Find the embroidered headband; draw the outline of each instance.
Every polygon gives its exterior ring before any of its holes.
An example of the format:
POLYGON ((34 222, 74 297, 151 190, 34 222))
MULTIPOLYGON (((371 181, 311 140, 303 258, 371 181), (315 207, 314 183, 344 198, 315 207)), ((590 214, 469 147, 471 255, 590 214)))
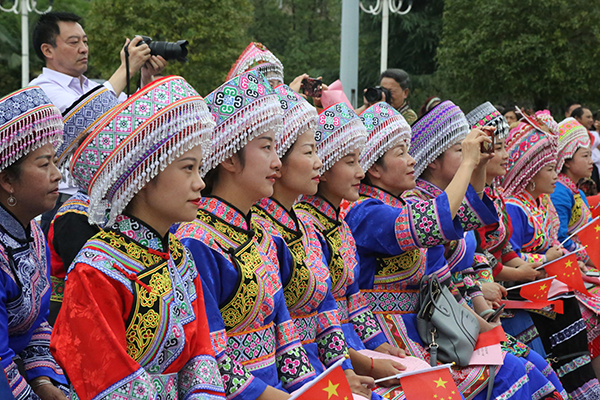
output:
POLYGON ((504 117, 490 102, 486 102, 477 107, 466 115, 469 124, 472 129, 479 128, 486 126, 496 127, 495 135, 497 140, 501 141, 507 138, 510 130, 509 124, 504 117))
POLYGON ((547 165, 556 161, 558 137, 550 132, 545 133, 527 119, 525 119, 510 131, 506 144, 507 151, 509 156, 506 175, 499 179, 507 197, 514 196, 522 192, 534 176, 543 168, 547 165))
POLYGON ((110 208, 108 223, 110 225, 139 191, 178 157, 192 148, 201 145, 204 161, 208 152, 208 142, 214 123, 202 98, 182 77, 170 76, 152 82, 111 110, 96 126, 74 153, 71 168, 71 175, 80 188, 87 190, 90 197, 89 219, 90 223, 104 223, 106 209, 110 208))
POLYGON ((317 153, 323 165, 320 171, 321 175, 328 170, 338 161, 356 148, 361 152, 367 139, 367 132, 364 125, 354 111, 344 103, 337 103, 324 110, 319 114, 318 125, 315 135, 317 146, 317 153))
POLYGON ((52 103, 40 87, 36 86, 31 86, 16 91, 0 99, 0 172, 31 152, 49 143, 56 148, 63 142, 63 121, 59 110, 52 103))
POLYGON ((118 98, 104 86, 97 86, 85 94, 63 112, 64 128, 64 142, 57 150, 57 162, 56 164, 59 169, 69 170, 69 165, 70 157, 85 138, 90 133, 91 129, 110 109, 118 104, 118 98))
POLYGON ((279 95, 281 107, 284 113, 283 118, 283 128, 275 143, 276 152, 281 159, 288 150, 295 142, 299 135, 310 129, 316 129, 318 117, 316 109, 303 98, 286 85, 280 85, 275 88, 275 92, 279 95))
POLYGON ((276 138, 281 133, 283 112, 278 97, 273 90, 263 74, 256 70, 251 70, 230 80, 208 95, 205 99, 216 125, 212 135, 210 155, 205 163, 204 173, 216 168, 219 164, 239 151, 251 140, 270 130, 274 130, 276 138))
POLYGON ((580 148, 588 148, 591 146, 591 142, 589 134, 586 128, 578 122, 575 118, 569 117, 562 121, 558 125, 558 133, 559 131, 558 142, 557 171, 560 172, 562 169, 566 160, 573 158, 576 152, 580 148))
POLYGON ((411 132, 411 128, 402 115, 386 102, 378 102, 365 110, 359 115, 368 133, 365 148, 361 155, 360 163, 363 170, 366 171, 391 148, 402 142, 406 142, 410 146, 411 132))
POLYGON ((257 42, 251 42, 239 57, 228 73, 226 80, 230 80, 239 75, 252 69, 257 68, 268 80, 275 79, 283 83, 284 75, 283 71, 284 67, 280 60, 263 45, 257 42))
POLYGON ((415 160, 415 178, 419 177, 431 162, 435 161, 440 155, 452 146, 460 142, 465 138, 469 131, 469 124, 460 108, 450 101, 444 101, 436 106, 412 125, 412 133, 411 146, 409 152, 415 160))

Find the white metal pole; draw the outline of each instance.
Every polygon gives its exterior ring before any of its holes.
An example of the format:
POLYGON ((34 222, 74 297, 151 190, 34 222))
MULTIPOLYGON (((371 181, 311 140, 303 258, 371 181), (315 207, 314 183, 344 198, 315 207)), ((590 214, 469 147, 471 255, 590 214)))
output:
POLYGON ((358 96, 358 70, 359 48, 359 0, 343 0, 342 5, 341 38, 340 65, 340 79, 343 86, 344 92, 355 108, 357 105, 357 99, 363 96, 358 96))
POLYGON ((22 33, 21 37, 22 41, 22 87, 28 86, 29 80, 29 51, 28 18, 28 0, 21 0, 21 23, 22 33))
POLYGON ((382 0, 382 20, 381 43, 381 59, 380 63, 381 67, 381 72, 387 71, 388 49, 388 43, 389 21, 389 0, 382 0))

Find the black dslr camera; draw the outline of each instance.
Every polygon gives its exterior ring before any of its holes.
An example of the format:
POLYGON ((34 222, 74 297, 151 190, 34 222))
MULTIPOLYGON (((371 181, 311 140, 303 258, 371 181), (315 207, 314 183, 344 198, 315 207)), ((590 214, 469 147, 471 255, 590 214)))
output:
POLYGON ((374 104, 378 102, 382 101, 383 97, 382 94, 385 94, 385 100, 388 104, 392 103, 391 93, 389 89, 379 86, 367 88, 364 94, 365 99, 367 100, 369 104, 374 104))
POLYGON ((175 60, 183 62, 188 62, 187 57, 188 51, 186 47, 188 44, 188 40, 180 40, 176 42, 157 41, 153 41, 152 38, 141 35, 142 39, 138 44, 138 46, 144 43, 149 46, 152 55, 161 55, 166 61, 175 60))

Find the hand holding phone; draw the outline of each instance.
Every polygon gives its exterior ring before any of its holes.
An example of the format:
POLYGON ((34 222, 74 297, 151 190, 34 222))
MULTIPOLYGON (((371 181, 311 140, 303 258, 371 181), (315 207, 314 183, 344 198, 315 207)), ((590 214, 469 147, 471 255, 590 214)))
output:
POLYGON ((505 308, 505 304, 503 304, 498 308, 496 309, 494 313, 490 314, 486 319, 487 322, 492 322, 498 318, 501 314, 502 313, 504 308, 505 308))

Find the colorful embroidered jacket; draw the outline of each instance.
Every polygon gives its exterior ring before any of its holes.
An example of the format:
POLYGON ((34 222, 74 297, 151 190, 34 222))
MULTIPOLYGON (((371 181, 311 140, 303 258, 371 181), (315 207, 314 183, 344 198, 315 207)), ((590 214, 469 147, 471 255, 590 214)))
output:
POLYGON ((52 290, 51 301, 56 302, 62 302, 64 290, 64 280, 66 276, 66 272, 68 268, 86 242, 98 232, 99 228, 95 225, 89 225, 88 220, 89 196, 79 190, 65 202, 58 210, 50 226, 48 234, 48 240, 50 252, 51 276, 52 290))
MULTIPOLYGON (((558 181, 555 190, 550 196, 560 222, 560 227, 558 231, 558 239, 561 243, 576 230, 587 223, 592 219, 592 214, 589 208, 585 194, 577 186, 566 174, 560 173, 558 177, 558 181)), ((568 239, 562 246, 571 252, 581 249, 581 245, 576 234, 572 239, 568 239)), ((589 259, 585 251, 577 252, 578 259, 585 262, 589 259)))
MULTIPOLYGON (((360 286, 366 290, 367 299, 389 342, 404 348, 408 354, 429 361, 430 357, 417 332, 416 315, 418 308, 418 291, 420 279, 427 273, 426 257, 430 256, 426 248, 441 246, 443 255, 443 243, 461 238, 463 234, 460 214, 452 219, 447 196, 443 193, 433 199, 423 200, 412 197, 408 200, 396 197, 382 189, 361 184, 359 200, 350 204, 345 217, 355 239, 361 263, 360 286)), ((527 386, 528 379, 525 368, 514 356, 503 353, 505 357, 503 366, 497 371, 492 398, 507 399, 529 399, 533 398, 527 386)), ((489 376, 489 368, 477 366, 451 370, 454 380, 465 399, 485 399, 489 376)), ((387 398, 401 398, 401 393, 394 389, 378 393, 387 398)), ((445 274, 445 280, 449 280, 448 272, 441 271, 445 274)), ((471 212, 464 210, 462 216, 471 212)))
MULTIPOLYGON (((472 233, 468 233, 455 242, 450 242, 443 246, 430 247, 427 252, 427 263, 428 273, 436 272, 441 279, 446 273, 453 274, 453 280, 458 283, 464 293, 469 293, 471 297, 480 294, 474 285, 474 281, 479 280, 486 281, 491 279, 491 269, 482 257, 475 259, 476 242, 475 237, 472 233), (464 276, 471 277, 466 282, 463 278, 464 276)), ((483 226, 497 223, 498 219, 493 202, 486 196, 480 199, 474 189, 469 185, 462 203, 455 217, 463 227, 464 231, 472 231, 483 226)), ((416 186, 414 190, 403 193, 402 197, 407 199, 422 200, 433 200, 444 193, 440 188, 422 179, 417 179, 416 186)))
POLYGON ((228 398, 255 399, 269 386, 284 390, 293 391, 314 378, 315 374, 288 312, 278 272, 276 249, 272 239, 258 226, 253 227, 244 214, 226 202, 215 197, 204 197, 202 201, 195 222, 182 224, 176 234, 191 251, 207 289, 205 296, 211 335, 228 398))
POLYGON ((560 243, 557 239, 557 235, 560 225, 559 219, 550 197, 547 193, 542 195, 538 198, 539 204, 525 189, 519 194, 506 200, 506 208, 512 222, 513 228, 513 233, 510 239, 510 242, 513 248, 521 258, 528 262, 545 262, 545 253, 550 247, 559 245, 560 243))
MULTIPOLYGON (((348 352, 338 315, 337 305, 330 291, 331 283, 330 275, 317 234, 312 226, 300 222, 293 211, 288 212, 283 206, 274 199, 266 198, 252 208, 252 222, 261 226, 272 238, 276 245, 279 268, 286 303, 300 339, 317 374, 323 373, 324 367, 329 367, 348 352)), ((353 368, 349 359, 342 364, 344 369, 353 368)))
POLYGON ((308 226, 312 226, 318 232, 320 241, 331 276, 332 284, 331 292, 335 298, 346 341, 349 347, 358 350, 366 348, 373 350, 387 341, 379 324, 374 317, 359 286, 360 266, 354 240, 348 226, 343 219, 339 218, 337 210, 328 202, 322 198, 314 196, 303 196, 294 208, 299 220, 308 226))
POLYGON ((479 245, 490 266, 493 268, 493 275, 496 276, 502 269, 503 264, 517 257, 517 253, 513 250, 509 240, 512 234, 513 229, 511 220, 506 210, 506 205, 501 187, 491 186, 486 186, 485 193, 494 203, 499 220, 498 224, 493 224, 482 227, 475 231, 479 245))
POLYGON ((78 397, 83 400, 95 399, 152 400, 165 399, 211 399, 224 398, 223 385, 211 344, 200 279, 189 251, 171 233, 163 240, 154 230, 133 217, 120 215, 112 227, 95 235, 83 248, 68 271, 62 308, 57 320, 51 344, 52 352, 65 370, 78 397))
POLYGON ((13 359, 18 355, 23 362, 29 380, 42 376, 46 376, 52 379, 53 383, 68 393, 63 385, 67 384, 64 374, 51 355, 49 346, 52 328, 46 321, 50 301, 49 264, 49 256, 42 230, 35 221, 31 221, 28 227, 24 228, 10 212, 0 205, 0 349, 1 365, 7 377, 16 400, 28 400, 39 399, 20 373, 13 359))

